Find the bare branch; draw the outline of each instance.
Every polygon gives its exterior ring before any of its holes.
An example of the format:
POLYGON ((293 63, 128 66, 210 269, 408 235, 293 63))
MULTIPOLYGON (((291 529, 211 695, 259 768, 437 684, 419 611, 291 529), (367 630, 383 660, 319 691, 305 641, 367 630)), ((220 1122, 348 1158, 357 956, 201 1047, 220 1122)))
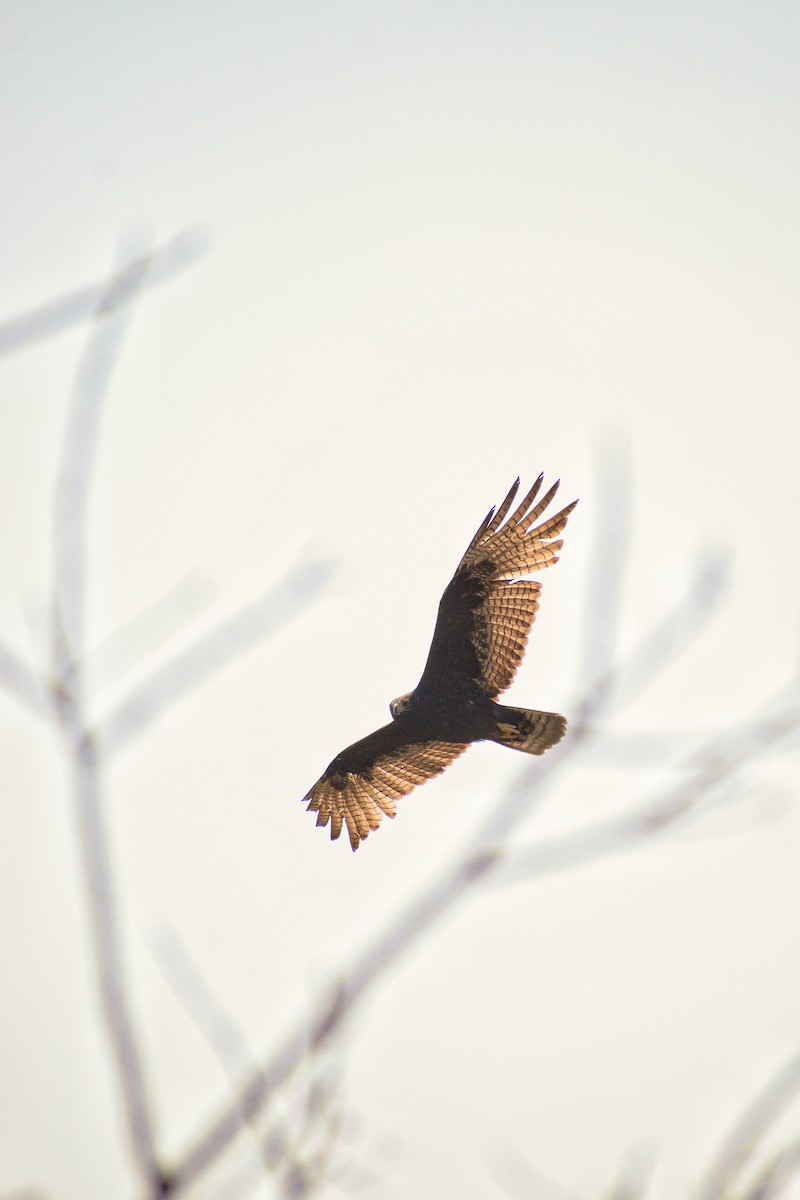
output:
MULTIPOLYGON (((309 1179, 318 1180, 324 1172, 335 1149, 340 1123, 331 1112, 331 1088, 315 1073, 311 1078, 294 1131, 290 1137, 286 1119, 278 1117, 262 1132, 257 1119, 258 1112, 244 1105, 240 1106, 240 1129, 249 1128, 256 1140, 261 1163, 261 1175, 281 1173, 283 1191, 288 1195, 305 1195, 309 1190, 309 1179), (319 1126, 324 1130, 314 1152, 307 1156, 304 1146, 314 1141, 319 1126)), ((200 975, 181 942, 173 934, 161 936, 155 946, 157 960, 173 990, 207 1040, 232 1084, 238 1085, 243 1067, 256 1076, 261 1074, 242 1035, 200 975)))
POLYGON ((572 743, 583 736, 605 702, 609 692, 613 688, 613 708, 619 710, 650 685, 660 672, 691 645, 708 625, 724 593, 729 577, 729 555, 707 548, 697 556, 685 594, 639 641, 626 658, 609 668, 606 676, 601 676, 575 705, 570 726, 572 743))
POLYGON ((487 1159, 486 1164, 489 1173, 504 1191, 515 1200, 587 1200, 587 1198, 571 1189, 565 1188, 548 1177, 536 1167, 515 1147, 506 1147, 502 1152, 496 1151, 487 1159))
POLYGON ((640 1146, 632 1149, 626 1156, 622 1164, 618 1178, 606 1200, 644 1200, 655 1166, 655 1155, 651 1149, 640 1146))
POLYGON ((29 311, 0 323, 0 355, 6 355, 59 333, 94 316, 102 304, 108 312, 119 303, 126 303, 123 284, 129 273, 142 276, 143 286, 151 287, 171 279, 200 258, 207 252, 209 244, 208 236, 198 229, 189 229, 181 233, 157 249, 120 269, 117 275, 76 290, 29 311))
POLYGON ((766 1165, 758 1174, 755 1180, 742 1195, 742 1200, 776 1200, 797 1177, 800 1170, 800 1141, 795 1141, 789 1145, 783 1147, 772 1156, 766 1165))
MULTIPOLYGON (((242 1084, 239 1104, 228 1107, 177 1164, 174 1179, 182 1187, 196 1179, 236 1136, 241 1126, 241 1112, 256 1113, 315 1048, 339 1033, 368 988, 422 934, 428 932, 472 886, 495 870, 504 859, 504 839, 530 810, 532 787, 518 784, 495 807, 463 853, 401 911, 385 931, 359 955, 340 981, 320 1002, 311 1021, 302 1020, 264 1067, 253 1071, 242 1084)), ((709 609, 709 594, 718 588, 719 573, 703 571, 694 579, 684 600, 642 640, 627 662, 628 673, 639 686, 650 680, 662 661, 672 661, 678 644, 682 646, 702 628, 709 609)), ((609 692, 602 678, 581 703, 579 724, 571 740, 552 752, 544 769, 537 763, 539 788, 550 782, 564 760, 591 730, 588 720, 609 692)), ((562 847, 562 866, 603 853, 608 843, 593 833, 591 847, 562 847)), ((638 818, 635 836, 641 836, 662 820, 661 806, 646 819, 638 818)), ((620 847, 619 830, 613 829, 613 848, 620 847)), ((633 689, 630 685, 622 694, 629 697, 633 689)))
MULTIPOLYGON (((342 983, 322 999, 312 1023, 302 1022, 267 1065, 247 1078, 241 1092, 243 1112, 255 1112, 266 1102, 280 1084, 297 1069, 311 1049, 338 1033, 370 985, 424 932, 428 931, 465 891, 503 861, 500 849, 493 853, 473 854, 449 869, 404 910, 383 934, 358 957, 342 983)), ((525 876, 547 873, 593 859, 656 833, 677 820, 696 799, 696 791, 706 772, 710 782, 719 783, 719 765, 712 755, 698 764, 698 777, 685 787, 671 793, 628 818, 591 831, 587 836, 581 834, 537 846, 524 861, 525 876)), ((194 1179, 225 1147, 238 1132, 239 1114, 229 1109, 207 1132, 176 1168, 175 1182, 183 1185, 194 1179)), ((800 715, 796 707, 759 726, 760 743, 764 748, 796 724, 800 715)), ((753 753, 755 738, 746 746, 740 740, 742 760, 753 753)))
POLYGON ((99 980, 99 996, 113 1051, 124 1104, 128 1128, 138 1166, 154 1197, 160 1193, 165 1178, 156 1158, 154 1135, 141 1060, 136 1040, 121 946, 120 925, 108 834, 106 829, 97 750, 93 740, 74 729, 76 740, 73 746, 73 788, 79 843, 88 898, 89 919, 99 980))
POLYGON ((175 581, 171 587, 115 629, 100 642, 92 645, 80 663, 80 667, 92 684, 93 693, 115 683, 168 643, 170 639, 183 634, 189 621, 198 617, 209 605, 214 595, 215 589, 211 579, 198 570, 191 570, 175 581))
MULTIPOLYGON (((178 999, 203 1035, 232 1085, 237 1085, 242 1069, 252 1070, 253 1056, 241 1032, 211 990, 190 958, 184 945, 173 932, 163 932, 154 943, 154 953, 164 976, 178 999)), ((242 1128, 249 1126, 259 1148, 263 1168, 271 1172, 275 1165, 273 1151, 268 1139, 263 1139, 255 1114, 242 1111, 242 1128)))
MULTIPOLYGON (((151 253, 144 253, 126 267, 118 269, 101 294, 92 331, 78 370, 69 407, 54 500, 54 603, 59 609, 57 620, 61 626, 68 651, 72 661, 84 653, 87 518, 88 502, 99 435, 101 413, 110 380, 132 312, 133 302, 142 285, 152 260, 151 253)), ((120 246, 118 259, 130 259, 127 237, 120 246)), ((60 663, 58 667, 62 672, 68 664, 60 663)))
POLYGON ((132 691, 128 698, 99 723, 98 734, 106 758, 111 758, 190 692, 283 625, 317 597, 327 582, 334 568, 333 560, 303 564, 296 567, 275 587, 200 637, 132 691))
POLYGON ((594 723, 603 709, 615 710, 627 703, 642 689, 650 684, 664 666, 671 662, 693 642, 707 624, 727 575, 725 561, 711 558, 692 574, 685 596, 643 636, 625 660, 596 679, 591 687, 575 705, 567 739, 550 752, 544 764, 534 760, 523 765, 516 780, 491 809, 471 841, 474 853, 499 843, 530 814, 537 795, 552 784, 554 776, 598 734, 594 723))
POLYGON ((228 1077, 236 1080, 242 1068, 250 1064, 253 1056, 242 1034, 202 976, 181 940, 171 930, 162 930, 152 942, 153 953, 163 975, 177 998, 202 1034, 228 1077))
MULTIPOLYGON (((786 1109, 800 1095, 800 1052, 796 1052, 782 1067, 748 1107, 725 1140, 707 1176, 700 1193, 701 1200, 724 1200, 732 1195, 734 1189, 760 1145, 786 1109)), ((747 1194, 754 1200, 764 1200, 778 1193, 764 1190, 767 1186, 767 1176, 763 1176, 760 1185, 761 1189, 747 1194)), ((777 1179, 776 1163, 771 1170, 777 1179)), ((799 1150, 795 1147, 795 1159, 799 1150)), ((795 1160, 793 1170, 798 1168, 795 1160)))
POLYGON ((87 902, 101 1006, 114 1059, 129 1136, 137 1166, 153 1197, 164 1193, 165 1180, 156 1158, 155 1140, 126 982, 108 833, 105 823, 97 745, 86 726, 81 669, 78 660, 84 642, 87 520, 88 500, 102 408, 108 383, 135 298, 150 259, 145 255, 131 268, 117 272, 103 294, 73 390, 65 431, 61 465, 55 496, 54 527, 54 574, 52 604, 52 694, 70 765, 79 850, 87 892, 87 902))
POLYGON ((502 862, 495 881, 503 884, 563 870, 615 853, 663 833, 688 817, 700 815, 703 799, 731 777, 741 765, 769 749, 797 727, 800 722, 800 692, 794 688, 794 693, 784 709, 771 718, 747 722, 722 736, 710 739, 684 766, 685 776, 678 784, 624 816, 591 826, 576 833, 549 839, 518 849, 511 849, 502 862))

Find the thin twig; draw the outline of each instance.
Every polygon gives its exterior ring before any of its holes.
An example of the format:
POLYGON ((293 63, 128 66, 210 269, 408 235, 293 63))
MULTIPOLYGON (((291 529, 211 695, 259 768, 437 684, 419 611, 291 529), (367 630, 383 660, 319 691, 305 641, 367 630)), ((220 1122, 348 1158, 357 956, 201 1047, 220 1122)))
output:
POLYGON ((273 588, 196 639, 193 643, 155 671, 99 723, 97 731, 105 759, 109 760, 188 694, 295 616, 318 596, 332 574, 335 564, 331 560, 300 564, 273 588))
POLYGON ((91 737, 85 736, 74 747, 73 790, 79 840, 83 853, 83 866, 89 902, 89 918, 98 971, 100 1001, 114 1055, 130 1138, 139 1169, 153 1196, 162 1193, 165 1177, 156 1157, 155 1138, 142 1062, 137 1042, 121 945, 119 913, 104 810, 97 748, 91 737))
POLYGON ((75 384, 68 414, 55 497, 54 526, 54 571, 52 609, 53 641, 53 697, 70 763, 79 848, 85 881, 100 1001, 114 1058, 128 1132, 136 1164, 153 1197, 165 1192, 165 1179, 157 1161, 154 1132, 125 975, 109 838, 105 822, 97 745, 87 728, 79 657, 83 653, 86 612, 86 555, 88 502, 103 402, 136 294, 142 283, 151 255, 143 254, 131 268, 117 270, 102 297, 75 384))
POLYGON ((209 240, 206 234, 197 229, 188 229, 137 261, 127 263, 116 276, 81 288, 0 323, 0 355, 6 355, 54 335, 95 316, 103 303, 110 312, 109 306, 126 302, 122 293, 116 291, 117 286, 131 271, 144 274, 142 286, 148 288, 169 280, 202 257, 208 250, 209 240))
MULTIPOLYGON (((253 1056, 242 1033, 214 994, 190 957, 186 948, 173 932, 163 932, 153 946, 156 960, 175 995, 204 1037, 231 1084, 237 1085, 243 1069, 252 1069, 253 1056)), ((276 1164, 272 1153, 254 1115, 242 1113, 243 1124, 249 1125, 260 1152, 262 1171, 272 1172, 276 1164)))
POLYGON ((225 1073, 231 1080, 239 1078, 242 1068, 251 1063, 253 1056, 243 1035, 206 982, 184 945, 172 930, 162 930, 152 941, 152 950, 162 974, 176 997, 205 1039, 225 1073))
MULTIPOLYGON (((185 1009, 205 1037, 231 1083, 238 1086, 243 1066, 251 1073, 260 1074, 260 1068, 253 1065, 253 1057, 243 1036, 198 971, 181 942, 172 933, 160 936, 154 948, 162 972, 185 1009)), ((327 1133, 312 1161, 303 1163, 302 1144, 311 1139, 315 1128, 328 1115, 324 1107, 327 1091, 321 1081, 312 1078, 303 1108, 301 1126, 296 1136, 290 1139, 285 1130, 286 1121, 279 1117, 263 1132, 259 1126, 257 1111, 242 1105, 240 1109, 240 1125, 250 1129, 258 1146, 263 1178, 265 1170, 270 1175, 283 1170, 282 1189, 289 1194, 296 1194, 308 1176, 319 1177, 333 1150, 338 1127, 329 1119, 327 1133)), ((172 1176, 173 1186, 181 1182, 172 1176)))
POLYGON ((485 1162, 488 1172, 503 1191, 516 1200, 588 1200, 583 1194, 564 1187, 550 1178, 530 1162, 527 1157, 514 1146, 493 1153, 485 1162))
POLYGON ((189 621, 198 618, 211 602, 215 589, 210 579, 198 571, 189 571, 164 592, 115 628, 100 641, 90 646, 80 665, 87 679, 91 681, 93 696, 123 679, 131 669, 138 669, 142 662, 155 655, 172 640, 182 635, 189 621))
POLYGON ((692 574, 684 597, 638 641, 625 660, 599 677, 573 707, 568 737, 547 756, 545 770, 536 759, 522 766, 514 783, 504 792, 477 829, 471 844, 475 853, 502 842, 531 812, 537 795, 552 784, 556 776, 595 739, 598 733, 597 720, 603 712, 616 711, 628 702, 698 637, 709 620, 727 575, 725 560, 719 558, 705 562, 692 574))
POLYGON ((800 1171, 800 1141, 796 1140, 789 1145, 783 1147, 774 1154, 741 1196, 741 1200, 776 1200, 795 1179, 800 1171))
MULTIPOLYGON (((378 939, 359 956, 338 986, 321 1002, 312 1026, 303 1021, 273 1058, 247 1080, 242 1090, 242 1111, 256 1112, 280 1084, 299 1067, 311 1048, 337 1033, 370 986, 423 932, 427 932, 471 886, 500 866, 502 883, 508 881, 501 850, 468 856, 449 868, 407 907, 378 939)), ((515 855, 513 877, 547 874, 601 857, 664 831, 687 814, 704 791, 718 784, 726 771, 770 745, 797 724, 800 714, 796 705, 771 720, 759 723, 757 735, 737 740, 740 750, 738 757, 732 750, 724 763, 718 762, 718 743, 714 742, 698 760, 694 778, 619 821, 530 848, 519 862, 515 855)), ((236 1135, 239 1116, 230 1110, 208 1131, 176 1169, 176 1179, 183 1184, 195 1178, 236 1135)))
POLYGON ((632 1149, 626 1156, 621 1166, 619 1175, 606 1200, 644 1200, 656 1163, 655 1155, 650 1148, 640 1146, 632 1149))
MULTIPOLYGON (((79 366, 68 411, 54 503, 54 573, 55 599, 72 663, 58 664, 60 668, 71 667, 84 652, 85 597, 87 568, 86 551, 88 504, 99 437, 100 420, 110 381, 133 310, 133 301, 142 285, 152 258, 151 253, 144 253, 125 268, 117 270, 102 295, 87 346, 79 366)), ((123 244, 120 257, 130 257, 123 244)))
MULTIPOLYGON (((503 841, 530 807, 519 803, 519 796, 505 795, 456 861, 448 866, 428 887, 424 888, 375 941, 365 949, 320 1003, 312 1020, 301 1021, 263 1068, 256 1069, 242 1084, 238 1103, 227 1108, 175 1165, 173 1178, 179 1187, 195 1180, 236 1137, 242 1126, 242 1114, 255 1114, 316 1047, 338 1033, 372 983, 424 932, 428 932, 468 889, 495 869, 503 858, 503 841)), ((686 597, 642 639, 627 661, 637 685, 646 679, 645 663, 657 671, 667 653, 671 662, 678 641, 683 645, 703 627, 702 616, 709 612, 708 595, 717 589, 718 575, 705 572, 693 580, 686 597)), ((604 679, 599 679, 580 706, 579 739, 589 735, 590 719, 609 694, 604 679)), ((569 741, 552 752, 551 766, 542 773, 549 783, 559 768, 557 755, 569 751, 569 741)), ((595 846, 595 853, 602 853, 603 847, 595 846)))
POLYGON ((574 867, 620 851, 663 833, 688 817, 699 815, 702 807, 700 801, 729 779, 744 764, 770 748, 800 725, 800 694, 795 690, 794 698, 774 717, 747 722, 722 736, 710 739, 684 766, 685 775, 677 785, 668 788, 654 799, 617 818, 590 826, 575 833, 540 841, 528 846, 510 850, 498 871, 495 882, 504 884, 574 867))
POLYGON ((702 1200, 723 1200, 730 1196, 759 1146, 785 1110, 796 1098, 800 1092, 800 1052, 796 1052, 781 1068, 747 1108, 724 1141, 707 1175, 700 1194, 702 1200))

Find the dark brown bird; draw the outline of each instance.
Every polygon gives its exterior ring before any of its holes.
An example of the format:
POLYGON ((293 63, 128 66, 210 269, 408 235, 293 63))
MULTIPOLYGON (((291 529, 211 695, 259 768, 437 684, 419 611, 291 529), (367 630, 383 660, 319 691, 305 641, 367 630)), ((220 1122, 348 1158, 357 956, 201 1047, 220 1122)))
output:
POLYGON ((508 707, 494 701, 510 685, 521 661, 538 606, 541 584, 522 577, 555 564, 562 542, 558 539, 577 500, 534 528, 559 489, 558 480, 533 507, 543 479, 542 475, 506 521, 521 482, 517 479, 497 511, 492 508, 476 532, 440 602, 436 626, 425 669, 415 690, 390 702, 391 722, 340 752, 304 799, 309 810, 317 812, 317 826, 331 825, 331 839, 337 839, 345 822, 353 851, 380 823, 383 815, 394 818, 396 800, 443 770, 474 741, 488 740, 537 756, 561 740, 568 724, 560 714, 508 707))

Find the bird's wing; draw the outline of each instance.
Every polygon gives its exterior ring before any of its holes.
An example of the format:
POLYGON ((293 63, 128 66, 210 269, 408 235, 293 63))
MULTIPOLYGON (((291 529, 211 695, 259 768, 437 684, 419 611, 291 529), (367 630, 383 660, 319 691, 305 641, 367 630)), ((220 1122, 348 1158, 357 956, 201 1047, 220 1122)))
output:
POLYGON ((446 683, 476 685, 487 695, 494 698, 509 686, 521 661, 536 613, 541 584, 523 577, 552 566, 563 543, 557 539, 577 501, 535 526, 558 491, 558 480, 535 505, 542 482, 542 475, 509 517, 519 486, 518 478, 499 508, 490 510, 469 545, 441 600, 432 644, 419 688, 428 686, 442 690, 446 683))
POLYGON ((350 746, 338 755, 304 798, 308 810, 317 812, 317 825, 326 826, 330 820, 332 840, 338 838, 345 822, 353 851, 380 823, 383 815, 395 817, 395 800, 412 791, 414 787, 439 774, 467 748, 468 743, 452 743, 440 741, 414 741, 393 721, 350 746))

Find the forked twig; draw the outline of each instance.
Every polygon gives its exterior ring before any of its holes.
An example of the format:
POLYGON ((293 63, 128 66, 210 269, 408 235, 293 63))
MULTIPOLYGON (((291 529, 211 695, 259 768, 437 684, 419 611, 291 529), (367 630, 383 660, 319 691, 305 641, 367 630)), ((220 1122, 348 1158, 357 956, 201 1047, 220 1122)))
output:
POLYGON ((117 287, 132 272, 143 272, 142 287, 150 287, 169 280, 208 252, 209 238, 199 229, 188 229, 160 247, 143 255, 138 261, 126 261, 116 275, 79 289, 47 302, 32 310, 0 322, 0 357, 55 335, 75 325, 94 318, 103 305, 108 313, 115 304, 126 303, 124 295, 117 287))
POLYGON ((94 321, 74 384, 66 422, 53 510, 53 583, 51 605, 51 662, 46 678, 42 678, 10 649, 0 643, 0 686, 37 715, 57 719, 68 761, 100 999, 117 1073, 125 1119, 136 1165, 151 1197, 170 1191, 172 1183, 159 1161, 142 1060, 138 1046, 125 967, 110 842, 101 788, 101 764, 111 753, 127 743, 181 697, 294 616, 321 590, 331 573, 331 562, 301 563, 277 586, 196 640, 139 686, 95 729, 90 726, 84 692, 87 665, 86 618, 88 508, 103 407, 119 352, 140 289, 175 273, 200 253, 199 238, 183 235, 156 252, 144 245, 122 247, 118 263, 106 284, 83 289, 0 327, 0 353, 45 337, 89 315, 94 321))
POLYGON ((155 1138, 124 968, 110 846, 102 800, 98 750, 86 721, 80 660, 84 647, 87 511, 102 408, 113 367, 131 315, 132 306, 151 258, 144 252, 132 267, 118 269, 102 297, 78 374, 69 408, 54 506, 54 571, 52 609, 52 654, 53 702, 63 730, 65 748, 70 762, 79 851, 84 874, 100 1001, 116 1066, 126 1124, 137 1167, 153 1196, 162 1193, 164 1176, 157 1161, 155 1138))
POLYGON ((155 671, 98 724, 97 734, 105 756, 109 759, 125 747, 186 695, 297 615, 303 607, 317 597, 327 583, 335 565, 332 559, 298 565, 274 587, 196 639, 193 643, 155 671))
MULTIPOLYGON (((251 1116, 270 1100, 276 1089, 298 1069, 312 1049, 338 1034, 370 987, 403 952, 440 920, 471 887, 500 869, 510 850, 505 840, 524 815, 515 795, 513 806, 505 795, 498 804, 503 819, 489 818, 463 854, 422 891, 354 961, 320 1002, 311 1021, 301 1021, 267 1062, 244 1079, 236 1106, 229 1106, 174 1166, 174 1179, 177 1187, 193 1183, 239 1133, 243 1112, 251 1116), (501 827, 503 837, 495 836, 501 827)), ((658 798, 626 819, 626 838, 615 825, 605 837, 593 830, 591 842, 579 834, 547 847, 535 863, 525 862, 525 878, 603 856, 670 827, 676 802, 684 817, 699 798, 697 791, 694 796, 658 798)), ((688 597, 636 647, 629 658, 635 680, 642 682, 641 658, 657 664, 666 642, 674 649, 674 634, 679 630, 697 634, 703 623, 698 618, 698 596, 707 596, 708 580, 704 575, 701 586, 691 588, 688 597)), ((794 708, 763 728, 764 747, 783 734, 799 718, 794 708)), ((702 789, 720 780, 717 771, 696 778, 693 785, 702 789)), ((594 692, 590 692, 580 707, 583 714, 596 712, 594 692)), ((553 752, 548 779, 559 769, 557 759, 562 747, 553 752)), ((608 703, 609 690, 602 679, 597 685, 604 705, 608 703)), ((591 727, 586 723, 584 737, 591 727)))
POLYGON ((689 760, 683 769, 687 774, 679 783, 666 789, 652 800, 615 819, 593 825, 579 832, 540 841, 529 846, 511 849, 498 872, 498 882, 509 883, 574 867, 643 842, 661 834, 685 819, 698 816, 703 809, 700 802, 733 776, 743 764, 771 748, 800 726, 800 688, 795 686, 775 716, 746 722, 723 735, 711 738, 689 760))
MULTIPOLYGON (((729 735, 712 737, 690 758, 680 783, 621 817, 578 833, 520 846, 511 841, 531 812, 532 804, 595 736, 599 717, 622 706, 700 633, 721 590, 725 570, 716 556, 706 556, 684 599, 618 664, 615 649, 631 520, 629 471, 621 451, 603 469, 597 558, 605 568, 590 581, 595 591, 601 579, 604 592, 587 606, 583 666, 592 681, 574 708, 571 737, 542 764, 531 764, 499 798, 465 846, 356 958, 262 1065, 248 1062, 218 1118, 178 1159, 170 1173, 161 1165, 127 982, 109 836, 101 791, 101 764, 128 745, 176 702, 292 617, 322 589, 332 569, 328 561, 300 565, 269 592, 201 636, 152 674, 92 728, 84 695, 86 666, 87 511, 104 398, 135 301, 142 289, 180 269, 198 253, 180 237, 156 252, 143 248, 105 284, 86 288, 0 326, 0 354, 50 335, 91 314, 94 323, 70 404, 55 501, 52 660, 47 684, 11 650, 0 644, 0 686, 32 712, 57 716, 69 762, 80 852, 85 876, 100 999, 116 1069, 127 1128, 137 1168, 151 1198, 195 1183, 248 1125, 259 1135, 258 1119, 279 1088, 340 1033, 372 987, 418 938, 431 931, 478 882, 530 880, 637 845, 705 811, 704 802, 745 763, 800 727, 800 696, 795 685, 768 718, 752 720, 729 735)), ((794 1058, 751 1107, 724 1146, 705 1183, 702 1200, 728 1200, 777 1115, 800 1089, 800 1060, 794 1058)), ((799 1163, 800 1146, 788 1146, 772 1158, 738 1200, 772 1200, 799 1163)), ((305 1194, 309 1174, 278 1128, 275 1145, 284 1152, 287 1194, 305 1194)), ((617 1187, 619 1196, 640 1196, 644 1182, 630 1174, 617 1187)), ((222 1056, 219 1024, 207 1034, 222 1056)), ((272 1152, 261 1139, 266 1166, 272 1152)))
MULTIPOLYGON (((726 1200, 734 1195, 734 1190, 764 1139, 790 1104, 800 1095, 800 1050, 789 1059, 758 1094, 742 1115, 726 1138, 708 1172, 700 1193, 701 1200, 726 1200)), ((744 1200, 763 1200, 778 1193, 766 1190, 769 1179, 775 1180, 789 1168, 789 1160, 773 1161, 768 1170, 761 1175, 756 1190, 742 1193, 744 1200)), ((800 1146, 795 1145, 792 1157, 792 1170, 796 1171, 800 1165, 797 1160, 800 1146)))

